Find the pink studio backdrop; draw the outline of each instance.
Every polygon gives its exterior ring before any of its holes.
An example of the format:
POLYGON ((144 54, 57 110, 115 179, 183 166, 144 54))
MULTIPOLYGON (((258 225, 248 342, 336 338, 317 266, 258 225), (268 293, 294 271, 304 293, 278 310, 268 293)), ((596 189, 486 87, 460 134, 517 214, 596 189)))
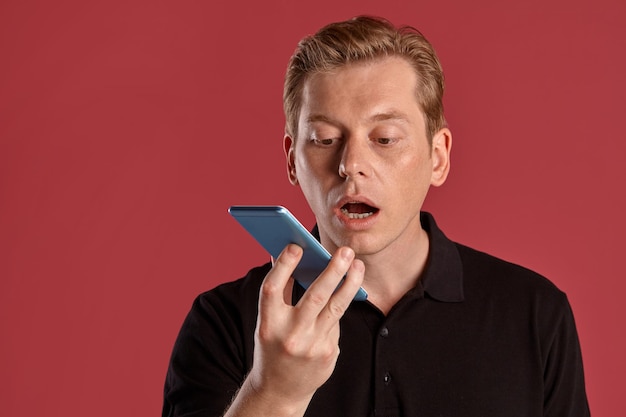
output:
POLYGON ((298 40, 327 22, 365 13, 420 27, 438 49, 449 82, 445 103, 454 138, 452 175, 445 186, 432 192, 426 204, 451 238, 532 268, 550 277, 570 298, 578 324, 593 415, 616 416, 623 412, 626 340, 623 261, 626 202, 625 196, 626 14, 622 0, 568 1, 344 1, 289 2, 157 1, 4 1, 0 6, 0 403, 5 416, 152 416, 160 413, 162 385, 172 344, 195 295, 221 282, 237 278, 268 257, 225 212, 230 204, 285 204, 310 227, 313 220, 301 195, 286 179, 281 144, 284 122, 281 101, 284 67, 298 40))

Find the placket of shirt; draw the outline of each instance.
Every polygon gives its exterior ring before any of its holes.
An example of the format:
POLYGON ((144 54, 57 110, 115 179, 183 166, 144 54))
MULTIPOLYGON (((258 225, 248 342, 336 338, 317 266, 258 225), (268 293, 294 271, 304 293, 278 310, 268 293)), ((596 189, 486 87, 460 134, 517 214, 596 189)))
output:
MULTIPOLYGON (((395 388, 394 373, 390 356, 393 350, 393 344, 398 342, 397 335, 393 334, 394 329, 391 324, 394 320, 389 320, 389 317, 379 317, 372 331, 377 332, 372 336, 375 338, 374 345, 373 372, 374 416, 388 416, 392 417, 398 415, 398 394, 395 388)), ((373 316, 369 316, 370 324, 374 324, 373 316)))
POLYGON ((392 354, 394 341, 397 340, 397 335, 393 334, 394 329, 390 326, 389 320, 386 318, 379 328, 376 342, 374 364, 374 382, 375 408, 376 416, 387 416, 389 417, 397 415, 399 407, 397 393, 394 378, 394 371, 390 355, 392 354))
POLYGON ((401 319, 399 315, 408 314, 414 314, 416 304, 423 300, 423 290, 419 284, 419 288, 406 295, 390 312, 386 317, 379 322, 377 332, 374 353, 374 416, 394 417, 399 416, 403 408, 400 402, 402 387, 397 384, 411 383, 407 381, 397 381, 395 377, 399 366, 402 366, 403 361, 411 359, 399 357, 399 353, 408 351, 407 347, 402 348, 401 344, 407 343, 407 337, 401 333, 415 331, 415 329, 402 328, 399 324, 401 322, 406 324, 406 320, 401 319))

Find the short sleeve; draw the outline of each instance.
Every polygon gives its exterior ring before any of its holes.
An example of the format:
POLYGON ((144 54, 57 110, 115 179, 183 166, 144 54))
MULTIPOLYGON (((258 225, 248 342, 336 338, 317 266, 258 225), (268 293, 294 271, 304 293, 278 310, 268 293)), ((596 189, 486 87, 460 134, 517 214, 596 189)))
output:
POLYGON ((552 337, 547 341, 544 351, 544 417, 585 417, 590 415, 586 394, 581 350, 572 310, 564 293, 560 312, 552 337))

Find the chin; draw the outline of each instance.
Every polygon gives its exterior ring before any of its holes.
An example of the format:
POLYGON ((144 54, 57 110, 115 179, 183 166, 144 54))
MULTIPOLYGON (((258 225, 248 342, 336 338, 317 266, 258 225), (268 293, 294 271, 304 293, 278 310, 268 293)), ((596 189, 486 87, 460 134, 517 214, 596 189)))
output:
POLYGON ((365 256, 372 255, 381 251, 381 246, 379 242, 374 241, 371 239, 365 239, 365 236, 360 236, 356 235, 358 236, 346 237, 345 239, 341 240, 342 244, 341 246, 347 246, 354 250, 357 256, 365 256))

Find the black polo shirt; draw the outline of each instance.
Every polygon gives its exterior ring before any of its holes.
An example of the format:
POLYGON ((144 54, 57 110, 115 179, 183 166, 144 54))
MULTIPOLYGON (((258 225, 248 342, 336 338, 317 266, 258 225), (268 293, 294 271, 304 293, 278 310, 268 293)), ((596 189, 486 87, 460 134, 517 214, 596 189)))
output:
MULTIPOLYGON (((386 316, 369 302, 353 302, 341 321, 340 354, 334 373, 316 393, 305 416, 335 417, 358 416, 446 416, 455 417, 588 416, 581 355, 572 312, 565 295, 546 279, 533 272, 447 240, 428 213, 422 213, 422 225, 429 235, 430 247, 426 268, 417 286, 406 294, 386 316)), ((196 299, 176 341, 166 379, 163 416, 221 416, 252 366, 254 333, 260 284, 271 266, 267 264, 251 270, 243 279, 221 285, 196 299)), ((294 303, 303 294, 302 288, 294 286, 294 303)))

